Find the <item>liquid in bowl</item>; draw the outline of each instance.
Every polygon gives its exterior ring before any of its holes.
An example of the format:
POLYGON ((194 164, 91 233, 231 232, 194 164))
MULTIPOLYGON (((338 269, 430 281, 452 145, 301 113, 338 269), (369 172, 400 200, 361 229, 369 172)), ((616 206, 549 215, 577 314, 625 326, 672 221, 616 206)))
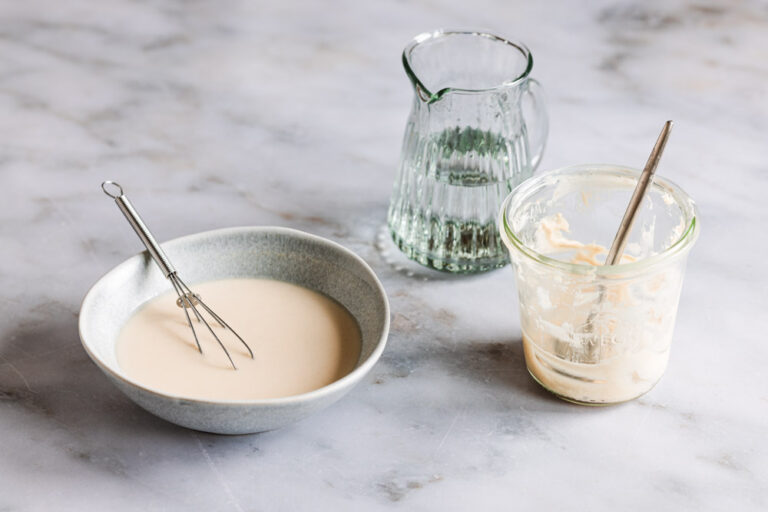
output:
POLYGON ((171 291, 144 303, 128 320, 121 330, 116 345, 118 363, 127 378, 157 391, 187 398, 209 400, 247 400, 277 398, 297 395, 321 388, 344 377, 356 367, 361 351, 360 329, 355 319, 342 305, 318 292, 293 284, 271 279, 235 278, 195 284, 195 291, 226 318, 228 323, 254 350, 253 360, 235 337, 213 322, 209 323, 229 351, 238 370, 233 370, 225 354, 204 326, 198 323, 190 312, 204 353, 199 353, 183 310, 176 305, 176 295, 171 291))

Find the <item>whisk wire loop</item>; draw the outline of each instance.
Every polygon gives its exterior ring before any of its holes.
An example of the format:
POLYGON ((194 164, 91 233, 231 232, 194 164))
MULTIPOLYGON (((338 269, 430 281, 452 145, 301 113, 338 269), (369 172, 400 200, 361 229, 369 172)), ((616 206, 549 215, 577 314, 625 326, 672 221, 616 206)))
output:
POLYGON ((216 320, 222 328, 229 330, 242 344, 246 349, 252 359, 255 357, 250 347, 236 331, 217 314, 204 302, 202 300, 199 295, 193 293, 180 277, 176 274, 176 278, 184 289, 196 299, 200 306, 216 320))
POLYGON ((188 325, 192 331, 196 345, 201 355, 203 352, 199 340, 186 307, 186 299, 183 291, 178 284, 174 279, 170 279, 171 282, 178 296, 177 305, 183 308, 183 309, 188 325))

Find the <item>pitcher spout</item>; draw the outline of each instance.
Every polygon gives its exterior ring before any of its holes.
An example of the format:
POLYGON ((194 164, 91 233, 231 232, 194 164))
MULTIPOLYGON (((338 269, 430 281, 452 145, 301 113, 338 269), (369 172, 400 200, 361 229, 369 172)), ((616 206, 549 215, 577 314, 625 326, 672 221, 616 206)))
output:
POLYGON ((439 30, 432 32, 420 34, 404 49, 402 56, 403 65, 419 99, 424 103, 433 104, 449 93, 460 93, 464 94, 497 92, 501 89, 517 87, 524 83, 531 71, 533 64, 532 54, 524 44, 513 42, 492 34, 476 31, 439 30))

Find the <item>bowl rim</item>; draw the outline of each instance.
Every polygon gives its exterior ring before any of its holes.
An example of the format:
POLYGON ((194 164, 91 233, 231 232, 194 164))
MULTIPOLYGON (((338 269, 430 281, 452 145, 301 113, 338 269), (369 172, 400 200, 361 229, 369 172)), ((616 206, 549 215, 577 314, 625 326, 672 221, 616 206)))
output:
POLYGON ((84 334, 84 327, 89 321, 89 313, 95 292, 110 275, 117 272, 123 267, 133 264, 135 260, 148 258, 146 250, 128 258, 103 274, 88 290, 81 303, 78 321, 78 331, 81 343, 85 351, 94 363, 110 377, 142 391, 161 398, 205 405, 221 406, 234 405, 285 405, 315 401, 343 390, 348 387, 352 386, 366 375, 379 359, 386 345, 390 326, 390 306, 384 287, 370 266, 357 254, 338 243, 328 239, 292 228, 273 226, 238 226, 200 232, 172 239, 160 244, 165 248, 171 246, 193 242, 198 239, 214 236, 224 236, 243 233, 274 233, 307 240, 330 247, 350 257, 358 263, 371 279, 384 307, 384 326, 373 350, 368 357, 347 375, 318 389, 296 395, 276 398, 258 399, 234 399, 218 400, 202 399, 165 392, 128 378, 112 369, 91 350, 84 334))

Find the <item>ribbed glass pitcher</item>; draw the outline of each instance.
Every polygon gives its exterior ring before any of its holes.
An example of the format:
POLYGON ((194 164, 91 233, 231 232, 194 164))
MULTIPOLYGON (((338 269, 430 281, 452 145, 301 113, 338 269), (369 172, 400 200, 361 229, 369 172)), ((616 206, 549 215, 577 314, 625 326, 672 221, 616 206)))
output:
POLYGON ((417 36, 405 49, 402 57, 405 70, 414 87, 415 95, 405 132, 399 168, 388 213, 388 224, 393 240, 406 256, 428 267, 449 272, 466 273, 480 272, 500 267, 507 263, 507 256, 495 224, 502 200, 518 184, 532 175, 542 156, 547 134, 547 120, 540 84, 529 76, 534 61, 526 46, 487 33, 442 30, 417 36))

